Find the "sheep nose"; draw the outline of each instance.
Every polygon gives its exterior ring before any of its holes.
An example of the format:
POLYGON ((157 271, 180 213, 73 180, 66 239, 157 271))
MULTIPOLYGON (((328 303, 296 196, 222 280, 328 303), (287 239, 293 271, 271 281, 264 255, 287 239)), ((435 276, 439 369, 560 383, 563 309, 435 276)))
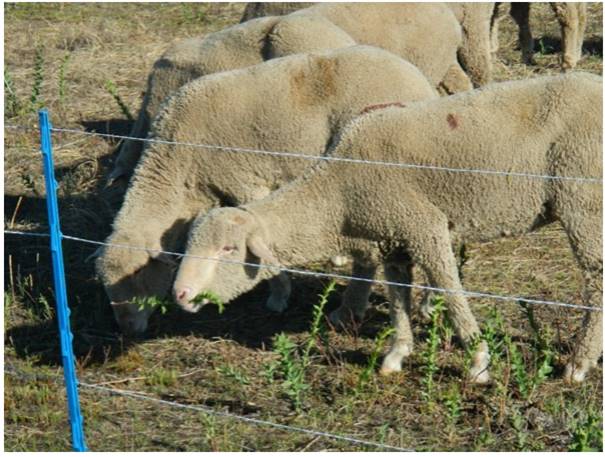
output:
POLYGON ((177 289, 174 290, 174 296, 176 300, 179 304, 187 304, 189 301, 189 297, 191 294, 191 289, 186 287, 185 288, 181 288, 177 289))

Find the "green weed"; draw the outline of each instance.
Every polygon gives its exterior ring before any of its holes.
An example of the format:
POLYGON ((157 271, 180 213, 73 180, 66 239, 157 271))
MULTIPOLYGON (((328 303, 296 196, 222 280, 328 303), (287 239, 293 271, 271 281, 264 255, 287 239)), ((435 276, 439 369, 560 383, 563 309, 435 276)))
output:
POLYGON ((591 410, 584 421, 577 423, 572 432, 572 437, 569 451, 584 452, 603 452, 603 434, 602 419, 598 413, 591 410))
POLYGON ((134 118, 131 113, 129 109, 120 96, 118 92, 117 87, 112 80, 105 80, 105 88, 108 92, 115 100, 124 116, 130 121, 133 122, 134 118))
POLYGON ((146 384, 153 386, 169 387, 173 386, 176 382, 177 378, 177 372, 174 370, 169 370, 161 368, 156 368, 146 380, 146 384))
POLYGON ((41 89, 44 77, 44 63, 45 65, 43 48, 40 46, 36 48, 34 58, 34 79, 30 99, 30 107, 31 111, 35 111, 39 109, 44 104, 40 101, 41 89))
POLYGON ((250 381, 248 377, 238 370, 231 365, 226 365, 217 368, 217 371, 221 374, 225 376, 233 379, 240 384, 245 385, 249 385, 250 381))
POLYGON ((7 68, 5 66, 4 73, 5 104, 5 110, 6 116, 10 118, 13 117, 18 116, 21 110, 21 105, 16 94, 14 83, 10 74, 7 68))
POLYGON ((203 291, 191 300, 194 304, 201 304, 204 300, 208 300, 217 306, 219 314, 222 314, 224 311, 224 304, 220 298, 214 293, 210 291, 203 291))
POLYGON ((146 309, 159 309, 162 314, 166 314, 169 309, 174 305, 170 300, 162 299, 156 296, 150 296, 148 297, 136 297, 132 300, 134 304, 138 304, 138 310, 142 311, 146 309))
POLYGON ((437 359, 438 349, 441 341, 440 336, 440 318, 445 308, 445 304, 442 297, 435 297, 433 300, 433 309, 430 316, 431 321, 429 329, 426 348, 421 354, 423 365, 422 371, 424 375, 421 381, 423 388, 421 396, 431 408, 433 403, 435 386, 434 381, 434 375, 438 372, 437 359))
POLYGON ((335 290, 335 282, 331 281, 320 296, 318 304, 314 305, 310 333, 304 345, 300 357, 298 354, 299 348, 297 344, 290 340, 290 338, 283 333, 278 334, 274 342, 274 351, 279 357, 278 361, 270 365, 266 368, 266 373, 270 378, 274 378, 276 374, 280 375, 283 379, 282 388, 287 397, 291 400, 294 407, 297 411, 301 409, 303 397, 310 387, 305 380, 305 375, 310 363, 311 352, 317 345, 318 338, 322 333, 322 322, 324 314, 324 309, 330 294, 335 290))
POLYGON ((452 384, 445 394, 443 396, 443 403, 445 406, 448 413, 448 422, 451 427, 453 427, 461 416, 462 400, 461 394, 459 388, 457 384, 452 384))
POLYGON ((384 347, 387 338, 394 332, 394 328, 387 327, 380 331, 375 338, 374 343, 374 347, 371 353, 366 366, 359 375, 355 392, 356 395, 363 391, 374 374, 378 364, 378 359, 384 347))

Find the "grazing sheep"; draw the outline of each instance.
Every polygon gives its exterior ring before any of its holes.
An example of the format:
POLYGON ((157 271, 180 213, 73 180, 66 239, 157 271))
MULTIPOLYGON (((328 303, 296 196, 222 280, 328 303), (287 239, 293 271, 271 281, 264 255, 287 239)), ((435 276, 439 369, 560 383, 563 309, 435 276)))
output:
MULTIPOLYGON (((334 132, 369 106, 386 103, 408 102, 438 97, 436 92, 416 67, 387 51, 367 46, 356 46, 329 52, 290 56, 243 69, 206 76, 184 86, 165 103, 153 123, 151 135, 153 139, 193 144, 204 144, 275 151, 300 151, 314 155, 322 154, 334 132)), ((115 220, 108 243, 145 247, 150 250, 131 251, 118 248, 105 248, 97 263, 97 269, 114 309, 116 319, 127 334, 146 330, 149 309, 140 312, 132 298, 168 294, 172 283, 174 262, 153 250, 177 251, 183 248, 188 223, 191 219, 215 206, 233 206, 261 198, 295 177, 312 162, 307 159, 286 159, 269 155, 243 154, 228 150, 214 151, 187 146, 150 143, 146 147, 133 176, 122 207, 115 220)), ((273 290, 267 306, 276 310, 284 309, 289 291, 289 284, 283 275, 272 283, 273 290)))
MULTIPOLYGON (((587 3, 575 2, 550 2, 551 7, 561 27, 561 33, 562 53, 560 59, 563 71, 572 70, 581 58, 583 40, 586 24, 587 3)), ((521 49, 523 62, 527 64, 535 64, 534 57, 534 41, 532 37, 529 20, 531 2, 511 2, 510 13, 519 28, 519 41, 521 49)), ((496 3, 496 7, 492 21, 491 39, 492 43, 492 52, 496 53, 498 49, 498 24, 505 14, 504 9, 500 3, 496 3)))
MULTIPOLYGON (((433 85, 449 93, 472 89, 472 83, 457 63, 456 52, 462 40, 460 27, 451 11, 442 4, 404 4, 320 4, 283 17, 269 17, 252 20, 200 38, 193 38, 175 44, 155 64, 150 76, 142 108, 130 136, 141 138, 146 136, 150 123, 164 98, 187 82, 203 75, 250 66, 273 58, 299 53, 341 48, 359 44, 376 46, 392 52, 417 66, 433 85), (432 34, 431 40, 425 39, 428 31, 432 34)), ((125 141, 110 175, 110 181, 131 173, 140 156, 141 144, 137 141, 125 141)))
POLYGON ((281 16, 289 14, 300 9, 307 8, 312 6, 316 3, 296 2, 250 2, 246 4, 240 23, 243 23, 256 18, 270 16, 281 16))
MULTIPOLYGON (((192 225, 186 253, 195 256, 290 267, 320 261, 338 253, 350 253, 359 264, 370 270, 383 260, 388 280, 411 283, 411 262, 424 269, 432 286, 453 291, 463 290, 451 244, 462 241, 487 241, 508 234, 521 234, 555 221, 562 223, 586 280, 586 303, 601 304, 602 282, 602 188, 598 183, 425 169, 414 169, 324 161, 307 170, 301 177, 263 199, 235 208, 218 208, 198 217, 192 225)), ((333 156, 454 168, 458 169, 495 170, 567 177, 602 177, 602 77, 580 73, 570 75, 494 84, 483 89, 436 100, 373 111, 354 120, 343 130, 331 150, 333 156)), ((278 268, 257 268, 193 257, 183 257, 173 288, 174 297, 184 310, 195 311, 201 306, 190 302, 201 291, 210 290, 226 302, 253 288, 259 281, 277 274, 278 268)), ((396 331, 391 348, 382 365, 383 373, 400 370, 402 358, 411 352, 413 344, 407 311, 410 298, 409 289, 391 289, 391 317, 396 331)), ((582 381, 589 367, 596 363, 602 349, 602 313, 588 312, 574 355, 565 372, 568 380, 582 381)), ((463 293, 446 294, 447 310, 461 340, 467 345, 480 331, 463 293)), ((487 382, 488 349, 483 341, 477 350, 470 376, 477 382, 487 382)))
MULTIPOLYGON (((482 86, 491 81, 491 58, 490 23, 494 7, 494 3, 461 2, 463 3, 445 3, 455 15, 462 28, 462 42, 458 52, 458 59, 462 67, 470 78, 474 86, 482 86)), ((308 8, 315 4, 309 3, 280 2, 258 3, 254 2, 247 4, 240 22, 245 22, 254 18, 269 16, 285 15, 304 8, 308 8)))

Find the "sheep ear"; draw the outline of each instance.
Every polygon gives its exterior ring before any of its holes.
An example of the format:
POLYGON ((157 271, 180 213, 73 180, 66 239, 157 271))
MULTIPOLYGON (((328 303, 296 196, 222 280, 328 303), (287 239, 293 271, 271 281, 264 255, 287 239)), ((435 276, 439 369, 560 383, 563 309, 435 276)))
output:
POLYGON ((278 263, 276 259, 271 251, 262 239, 258 234, 255 234, 250 236, 247 240, 247 246, 251 253, 263 261, 270 264, 277 265, 278 263))

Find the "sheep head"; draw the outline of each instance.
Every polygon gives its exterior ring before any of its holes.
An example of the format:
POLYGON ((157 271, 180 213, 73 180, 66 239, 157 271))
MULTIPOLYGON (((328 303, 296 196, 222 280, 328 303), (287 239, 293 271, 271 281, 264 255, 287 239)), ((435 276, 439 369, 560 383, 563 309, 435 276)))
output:
POLYGON ((277 265, 277 261, 268 246, 265 232, 258 218, 250 212, 237 208, 217 208, 197 218, 192 225, 187 246, 186 256, 182 259, 173 288, 173 298, 185 311, 196 312, 209 300, 196 300, 199 294, 210 292, 223 302, 227 302, 250 290, 261 281, 279 273, 276 268, 259 268, 248 264, 258 264, 277 265))
MULTIPOLYGON (((108 297, 116 320, 122 332, 131 336, 142 334, 147 329, 149 316, 154 312, 152 307, 141 305, 141 299, 152 296, 163 297, 170 291, 170 287, 176 266, 176 260, 155 250, 140 249, 134 250, 112 246, 106 246, 96 262, 96 267, 108 297)), ((109 243, 131 246, 145 246, 143 239, 109 239, 109 243)))

